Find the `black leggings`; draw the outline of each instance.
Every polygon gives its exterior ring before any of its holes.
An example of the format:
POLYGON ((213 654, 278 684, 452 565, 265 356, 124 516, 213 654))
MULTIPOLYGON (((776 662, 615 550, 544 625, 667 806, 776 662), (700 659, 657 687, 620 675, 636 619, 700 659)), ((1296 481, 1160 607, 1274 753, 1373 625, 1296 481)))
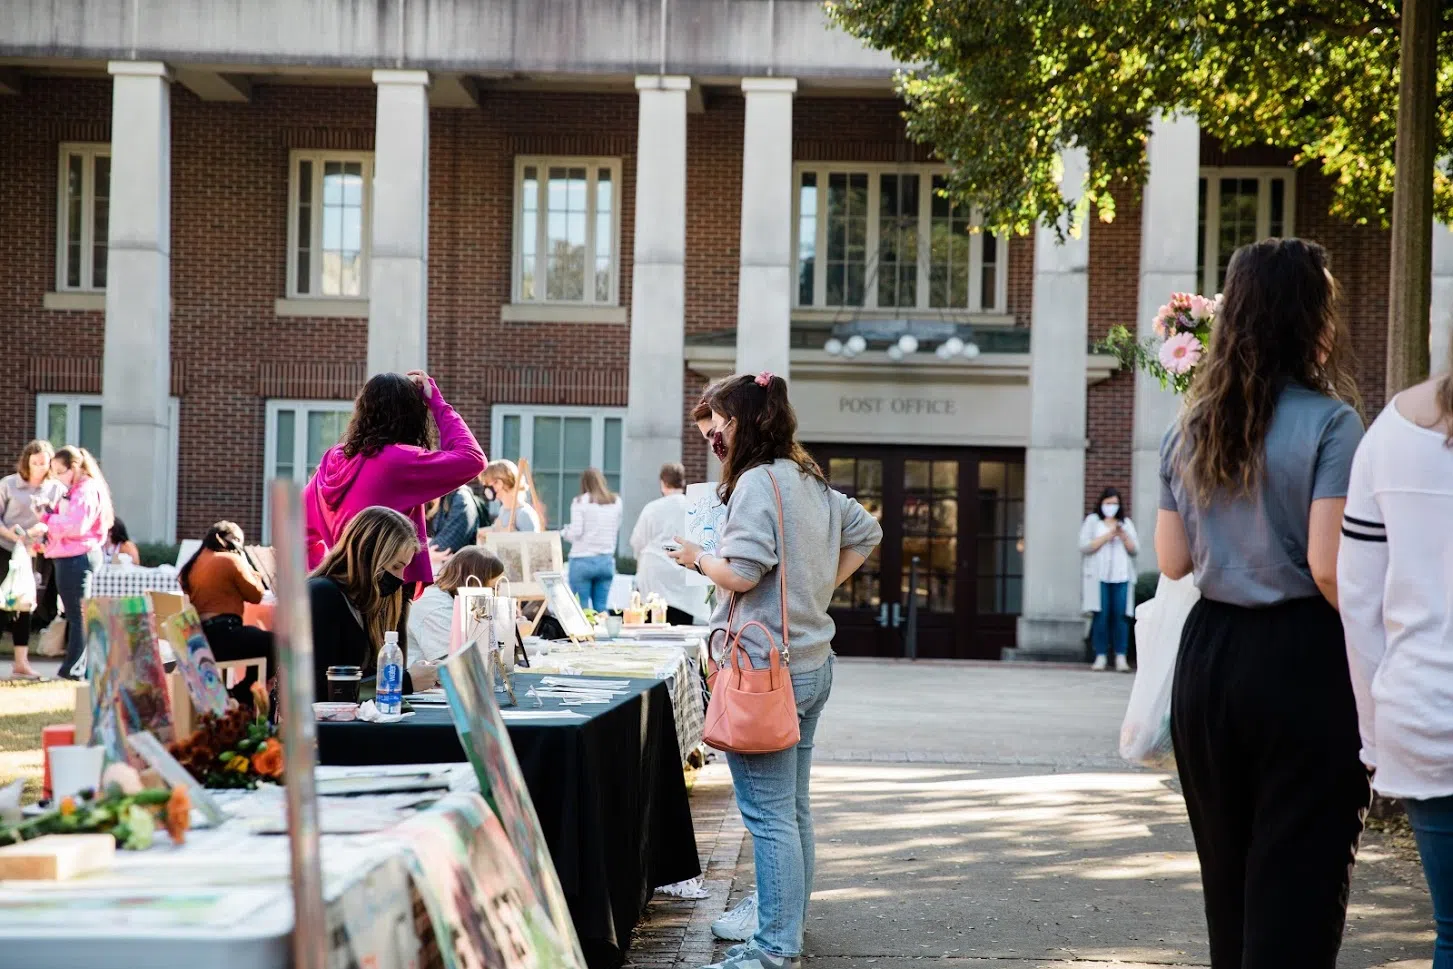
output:
POLYGON ((1191 611, 1184 627, 1172 693, 1172 732, 1176 758, 1201 867, 1213 969, 1334 969, 1344 927, 1351 871, 1370 798, 1369 776, 1360 761, 1358 720, 1338 613, 1319 596, 1254 610, 1203 599, 1191 611))
POLYGON ((230 661, 266 657, 269 675, 275 671, 275 646, 273 634, 269 631, 244 624, 241 616, 233 614, 221 614, 202 621, 202 629, 212 650, 214 659, 218 661, 230 661))
POLYGON ((28 647, 32 625, 32 612, 10 612, 0 611, 0 630, 7 628, 11 630, 13 645, 18 648, 28 647))

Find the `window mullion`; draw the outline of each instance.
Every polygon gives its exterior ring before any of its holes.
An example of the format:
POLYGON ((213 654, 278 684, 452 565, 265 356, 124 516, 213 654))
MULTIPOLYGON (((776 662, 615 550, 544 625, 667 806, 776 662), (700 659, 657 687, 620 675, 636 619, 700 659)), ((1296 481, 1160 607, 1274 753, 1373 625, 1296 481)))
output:
POLYGON ((865 216, 866 229, 864 258, 865 288, 862 305, 866 308, 876 308, 878 304, 878 289, 883 266, 880 249, 879 216, 881 200, 880 195, 881 171, 869 169, 868 176, 867 209, 865 216))
POLYGON ((323 222, 325 210, 323 199, 324 159, 320 156, 313 160, 311 167, 310 224, 309 294, 322 295, 322 280, 324 257, 322 250, 323 232, 323 222))
POLYGON ((547 231, 549 211, 549 159, 540 159, 538 168, 535 225, 536 238, 535 299, 544 303, 548 298, 549 274, 549 262, 547 231))
POLYGON ((931 302, 929 291, 931 248, 932 235, 931 230, 931 206, 933 194, 933 173, 929 170, 924 170, 919 173, 919 207, 917 227, 916 264, 916 308, 929 309, 931 302))
POLYGON ((815 242, 813 297, 812 305, 819 308, 825 305, 828 241, 827 184, 828 173, 826 169, 815 172, 816 217, 814 226, 815 242))
MULTIPOLYGON (((361 166, 363 181, 361 196, 362 202, 360 217, 360 296, 367 298, 371 290, 371 210, 373 175, 373 159, 366 155, 361 166)), ((425 208, 425 231, 427 231, 427 207, 428 203, 426 194, 423 204, 425 208)), ((427 186, 427 151, 424 160, 425 168, 424 182, 427 186)))
POLYGON ((1265 175, 1261 175, 1256 178, 1257 192, 1257 216, 1256 235, 1258 239, 1266 238, 1270 232, 1270 178, 1265 175))
POLYGON ((1220 178, 1214 170, 1205 175, 1207 184, 1206 199, 1206 223, 1204 244, 1205 258, 1205 265, 1202 269, 1201 290, 1203 294, 1215 292, 1219 263, 1219 210, 1220 178))
POLYGON ((597 166, 592 162, 586 167, 585 254, 583 270, 583 301, 586 305, 595 303, 595 292, 596 238, 594 214, 596 210, 597 166))
POLYGON ((289 408, 293 415, 294 434, 293 449, 292 476, 294 481, 307 481, 306 458, 307 452, 308 408, 299 405, 289 408))
POLYGON ((80 277, 81 288, 87 290, 94 289, 94 248, 94 153, 88 151, 82 154, 81 216, 80 277))
POLYGON ((978 312, 982 307, 983 232, 971 231, 980 222, 980 213, 972 209, 968 213, 971 230, 968 235, 968 281, 966 306, 962 308, 972 312, 978 312))

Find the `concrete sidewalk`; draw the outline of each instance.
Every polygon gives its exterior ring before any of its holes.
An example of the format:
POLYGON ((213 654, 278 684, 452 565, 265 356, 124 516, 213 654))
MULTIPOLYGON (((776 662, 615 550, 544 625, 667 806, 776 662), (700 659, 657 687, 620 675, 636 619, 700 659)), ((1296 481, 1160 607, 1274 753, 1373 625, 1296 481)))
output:
MULTIPOLYGON (((1208 957, 1197 863, 1181 797, 1169 774, 1129 769, 1115 754, 1119 724, 1131 682, 1128 676, 1022 666, 839 661, 833 696, 822 722, 813 788, 819 847, 818 877, 806 945, 809 965, 826 969, 908 969, 926 963, 1016 969, 1048 967, 1207 965, 1208 957)), ((1347 938, 1339 965, 1353 969, 1430 967, 1433 918, 1419 869, 1369 834, 1354 877, 1347 938)), ((675 904, 683 939, 697 940, 722 909, 719 866, 712 900, 675 904)), ((628 962, 643 966, 699 966, 700 942, 672 953, 639 946, 628 962)), ((743 845, 731 898, 752 887, 749 837, 743 845)), ((717 802, 716 818, 735 815, 717 802)), ((709 848, 721 859, 719 838, 709 848)))

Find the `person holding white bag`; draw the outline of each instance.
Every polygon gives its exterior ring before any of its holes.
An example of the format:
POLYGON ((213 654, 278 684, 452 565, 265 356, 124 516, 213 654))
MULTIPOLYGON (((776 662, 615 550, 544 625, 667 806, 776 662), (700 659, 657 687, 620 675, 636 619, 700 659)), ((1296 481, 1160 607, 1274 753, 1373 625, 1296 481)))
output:
POLYGON ((1209 349, 1194 375, 1188 406, 1162 442, 1162 490, 1155 542, 1161 571, 1172 580, 1193 572, 1201 595, 1184 622, 1171 696, 1171 728, 1175 755, 1200 863, 1213 969, 1334 969, 1342 940, 1352 867, 1370 798, 1368 775, 1360 761, 1357 712, 1338 611, 1337 554, 1353 456, 1363 433, 1351 371, 1343 355, 1348 333, 1336 314, 1337 289, 1321 246, 1296 239, 1272 239, 1240 247, 1233 256, 1209 349))
POLYGON ((21 450, 15 472, 0 479, 0 548, 4 551, 2 568, 10 568, 0 585, 0 600, 19 593, 13 610, 0 612, 0 629, 9 628, 14 646, 13 679, 38 679, 38 674, 28 662, 32 614, 37 604, 35 600, 38 585, 50 584, 51 561, 39 553, 45 529, 41 522, 36 507, 57 501, 65 489, 52 477, 51 462, 54 453, 49 442, 34 439, 21 450), (32 569, 28 584, 19 569, 32 569), (17 547, 30 554, 14 555, 17 547), (40 572, 40 583, 36 582, 36 572, 40 572), (24 601, 27 588, 30 601, 24 601))
POLYGON ((1135 574, 1133 560, 1138 551, 1138 536, 1132 521, 1124 516, 1121 496, 1115 488, 1107 487, 1102 492, 1095 511, 1086 517, 1079 534, 1079 546, 1083 559, 1083 609, 1093 615, 1091 636, 1095 657, 1092 670, 1106 671, 1112 646, 1114 651, 1115 669, 1119 672, 1130 672, 1128 658, 1129 620, 1134 614, 1134 592, 1135 574))

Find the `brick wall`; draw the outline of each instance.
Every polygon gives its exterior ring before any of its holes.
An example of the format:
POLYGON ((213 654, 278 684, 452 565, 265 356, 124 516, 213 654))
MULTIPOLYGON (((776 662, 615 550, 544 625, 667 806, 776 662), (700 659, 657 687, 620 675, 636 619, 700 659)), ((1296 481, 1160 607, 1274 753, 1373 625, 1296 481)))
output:
MULTIPOLYGON (((1127 186, 1114 192, 1117 213, 1113 222, 1106 223, 1094 218, 1089 227, 1089 336, 1092 341, 1103 339, 1113 325, 1122 324, 1135 331, 1138 304, 1141 210, 1137 194, 1127 186)), ((1131 475, 1133 438, 1134 374, 1117 370, 1109 379, 1089 387, 1087 394, 1087 429, 1088 445, 1085 474, 1085 508, 1090 509, 1105 487, 1114 487, 1120 491, 1128 514, 1135 515, 1138 510, 1132 507, 1131 475)))

